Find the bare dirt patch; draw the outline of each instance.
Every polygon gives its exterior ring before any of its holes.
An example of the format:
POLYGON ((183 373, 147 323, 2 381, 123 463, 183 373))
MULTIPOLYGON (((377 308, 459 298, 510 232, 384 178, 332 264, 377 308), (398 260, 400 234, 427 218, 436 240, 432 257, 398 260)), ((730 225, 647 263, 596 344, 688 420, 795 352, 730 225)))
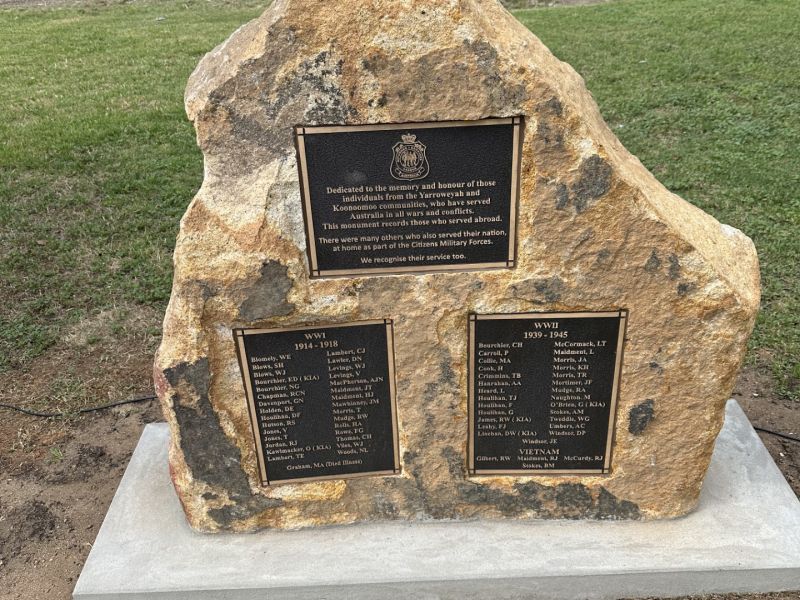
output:
MULTIPOLYGON (((68 600, 72 590, 144 424, 162 418, 155 402, 87 417, 65 423, 44 422, 31 433, 25 448, 3 453, 0 471, 0 596, 4 600, 68 600), (57 458, 49 449, 59 447, 57 458)), ((15 417, 7 420, 7 427, 29 428, 30 417, 15 417)))
MULTIPOLYGON (((145 424, 162 418, 156 402, 123 406, 77 418, 41 419, 4 411, 0 423, 0 597, 4 600, 68 599, 132 451, 145 424)), ((23 369, 0 374, 0 402, 46 411, 68 411, 152 393, 151 368, 162 311, 144 307, 119 307, 98 313, 73 327, 55 347, 23 369)))
MULTIPOLYGON (((0 374, 0 402, 22 406, 26 408, 48 412, 65 412, 151 393, 152 387, 149 371, 155 349, 159 338, 162 312, 151 307, 131 306, 120 306, 98 312, 84 319, 68 330, 59 342, 44 354, 21 367, 0 374)), ((26 427, 16 433, 17 442, 14 447, 24 447, 28 434, 26 427)))

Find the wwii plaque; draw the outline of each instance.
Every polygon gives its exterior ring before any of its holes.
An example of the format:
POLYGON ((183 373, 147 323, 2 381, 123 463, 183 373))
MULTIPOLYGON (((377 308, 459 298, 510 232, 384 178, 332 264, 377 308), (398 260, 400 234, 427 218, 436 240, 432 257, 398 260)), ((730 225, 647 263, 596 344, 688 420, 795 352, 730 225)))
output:
POLYGON ((537 313, 469 315, 469 471, 471 475, 534 474, 570 474, 609 473, 613 428, 627 312, 620 310, 611 312, 537 313))
POLYGON ((311 277, 385 273, 420 272, 513 267, 515 259, 516 213, 519 183, 520 148, 522 141, 522 117, 481 120, 352 126, 296 127, 296 141, 311 277))
POLYGON ((276 329, 235 329, 234 333, 250 411, 262 483, 267 485, 291 481, 328 479, 372 475, 389 475, 399 472, 397 424, 396 419, 392 322, 387 319, 324 326, 276 329))

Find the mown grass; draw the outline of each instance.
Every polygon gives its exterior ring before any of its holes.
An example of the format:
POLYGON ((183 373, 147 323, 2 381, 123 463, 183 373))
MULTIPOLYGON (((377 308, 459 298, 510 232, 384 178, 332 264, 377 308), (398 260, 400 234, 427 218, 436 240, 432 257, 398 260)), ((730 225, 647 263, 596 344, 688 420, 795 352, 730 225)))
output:
POLYGON ((207 2, 126 4, 49 10, 9 10, 0 12, 0 245, 0 369, 23 366, 55 342, 67 327, 87 315, 116 304, 135 303, 164 304, 168 298, 171 278, 171 255, 179 218, 202 179, 202 158, 195 147, 192 127, 185 118, 182 99, 185 82, 201 56, 242 23, 259 12, 254 3, 231 5, 207 2))
MULTIPOLYGON (((201 56, 260 10, 261 2, 167 1, 56 9, 0 10, 0 298, 0 369, 24 368, 78 320, 110 306, 133 303, 163 306, 169 296, 172 252, 178 219, 202 179, 202 160, 181 103, 185 81, 201 56)), ((751 360, 768 358, 780 393, 797 398, 800 393, 800 110, 800 1, 626 0, 597 6, 516 11, 516 15, 561 57, 582 73, 607 119, 623 142, 671 189, 753 237, 760 252, 765 303, 751 345, 751 360)))

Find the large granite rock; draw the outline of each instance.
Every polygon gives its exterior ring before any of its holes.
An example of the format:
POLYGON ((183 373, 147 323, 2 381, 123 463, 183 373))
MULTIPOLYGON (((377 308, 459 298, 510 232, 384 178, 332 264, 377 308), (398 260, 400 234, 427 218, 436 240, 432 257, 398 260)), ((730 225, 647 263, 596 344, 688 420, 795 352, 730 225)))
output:
POLYGON ((383 519, 466 519, 480 517, 611 518, 657 518, 683 515, 694 507, 759 303, 759 277, 756 253, 749 238, 667 191, 612 135, 578 73, 560 61, 495 0, 355 0, 347 2, 280 0, 206 56, 190 78, 185 103, 206 161, 203 185, 184 216, 176 248, 174 285, 155 366, 156 387, 172 432, 171 474, 191 525, 201 530, 247 530, 263 527, 290 528, 383 519), (292 126, 467 119, 525 115, 517 268, 496 271, 309 280, 292 126), (468 478, 466 471, 466 314, 617 308, 630 309, 611 475, 468 478), (395 319, 396 369, 402 475, 260 487, 252 433, 231 327, 285 326, 387 318, 395 319))

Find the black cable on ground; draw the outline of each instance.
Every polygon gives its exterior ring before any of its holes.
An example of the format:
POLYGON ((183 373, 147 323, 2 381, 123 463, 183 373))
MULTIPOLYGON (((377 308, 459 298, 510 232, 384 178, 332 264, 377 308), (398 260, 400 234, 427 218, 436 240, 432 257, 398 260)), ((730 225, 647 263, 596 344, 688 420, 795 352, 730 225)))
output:
POLYGON ((784 439, 796 442, 800 442, 800 438, 796 437, 786 434, 759 427, 754 427, 755 430, 761 432, 776 436, 784 439))
POLYGON ((61 412, 51 413, 41 412, 3 403, 0 403, 0 408, 3 408, 15 411, 31 416, 47 418, 58 418, 78 414, 88 413, 128 404, 152 400, 156 398, 155 394, 115 402, 93 407, 83 408, 73 412, 61 412))

